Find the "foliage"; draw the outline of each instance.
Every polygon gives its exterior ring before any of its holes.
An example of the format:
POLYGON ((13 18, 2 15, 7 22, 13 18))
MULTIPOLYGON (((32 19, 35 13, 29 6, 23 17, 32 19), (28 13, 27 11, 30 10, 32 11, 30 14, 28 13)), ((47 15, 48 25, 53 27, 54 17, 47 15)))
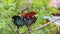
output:
MULTIPOLYGON (((16 32, 15 31, 17 30, 16 26, 13 23, 11 18, 13 15, 18 15, 18 13, 21 13, 21 10, 18 8, 24 6, 25 1, 26 2, 26 0, 0 0, 0 34, 15 34, 16 32), (12 29, 10 28, 10 26, 13 28, 14 31, 12 31, 12 29), (10 24, 8 25, 8 24, 10 24), (10 26, 9 26, 10 25, 10 26)), ((28 9, 26 11, 31 11, 32 10, 37 12, 37 15, 36 15, 38 19, 36 20, 36 23, 32 25, 31 25, 31 29, 33 30, 34 28, 38 28, 40 26, 44 25, 46 23, 46 20, 44 18, 42 18, 43 16, 51 16, 52 13, 54 13, 57 10, 55 8, 49 7, 49 0, 31 0, 31 3, 29 5, 28 9)), ((33 32, 31 32, 31 34, 51 34, 50 30, 54 28, 54 24, 51 24, 43 28, 43 29, 40 29, 33 32)), ((27 27, 26 26, 20 28, 20 31, 18 32, 22 33, 24 32, 27 31, 27 27)))

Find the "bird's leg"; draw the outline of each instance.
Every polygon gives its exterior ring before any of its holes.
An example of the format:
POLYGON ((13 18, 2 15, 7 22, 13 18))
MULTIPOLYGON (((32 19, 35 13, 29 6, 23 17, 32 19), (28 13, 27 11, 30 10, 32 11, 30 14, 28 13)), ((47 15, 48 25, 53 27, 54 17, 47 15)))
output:
POLYGON ((30 26, 27 26, 28 30, 28 33, 30 34, 31 29, 30 26))
POLYGON ((30 31, 31 30, 29 26, 27 26, 27 29, 29 29, 25 32, 21 34, 30 34, 29 30, 30 31))
POLYGON ((19 34, 19 27, 17 27, 17 29, 16 34, 19 34))

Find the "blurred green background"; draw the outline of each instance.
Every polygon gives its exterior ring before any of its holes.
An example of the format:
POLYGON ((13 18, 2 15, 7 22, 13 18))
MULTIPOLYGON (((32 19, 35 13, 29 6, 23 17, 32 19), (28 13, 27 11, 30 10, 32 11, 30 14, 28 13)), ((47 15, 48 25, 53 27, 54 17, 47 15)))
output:
MULTIPOLYGON (((26 1, 28 3, 27 1, 28 1, 28 0, 0 0, 0 34, 16 34, 17 27, 13 24, 13 22, 12 22, 12 16, 17 15, 20 13, 21 14, 22 13, 22 10, 20 9, 22 7, 25 5, 26 1)), ((26 10, 25 11, 27 12, 27 11, 31 11, 31 10, 37 12, 37 15, 36 15, 38 19, 36 20, 36 23, 32 25, 31 25, 31 29, 34 30, 34 28, 38 28, 39 26, 42 26, 42 25, 46 24, 46 20, 44 18, 42 18, 43 16, 50 16, 51 17, 53 12, 54 13, 56 11, 56 9, 52 7, 49 6, 49 0, 29 0, 29 4, 28 4, 29 6, 28 6, 28 9, 26 10)), ((36 30, 32 32, 30 34, 51 34, 51 31, 54 30, 55 26, 53 22, 53 23, 43 28, 38 30, 36 30)), ((27 27, 26 26, 24 26, 20 28, 20 31, 19 32, 21 34, 21 33, 24 33, 25 31, 27 31, 27 27)), ((28 34, 29 34, 29 33, 28 34)))

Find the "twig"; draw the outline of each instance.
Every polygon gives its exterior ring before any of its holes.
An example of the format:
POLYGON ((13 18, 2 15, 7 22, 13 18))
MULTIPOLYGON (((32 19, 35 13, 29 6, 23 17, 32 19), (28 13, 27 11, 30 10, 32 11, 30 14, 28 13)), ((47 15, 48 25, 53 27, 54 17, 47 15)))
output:
POLYGON ((24 6, 20 8, 19 7, 19 2, 22 0, 18 0, 14 1, 16 2, 15 13, 19 8, 22 12, 23 14, 23 11, 27 10, 29 6, 30 2, 30 0, 26 0, 26 2, 24 6))
MULTIPOLYGON (((14 29, 10 26, 11 25, 7 23, 7 24, 12 30, 13 33, 14 31, 14 29)), ((16 34, 19 34, 19 28, 17 28, 16 34)))
POLYGON ((46 26, 52 23, 53 21, 53 23, 58 20, 60 19, 60 18, 57 19, 52 21, 39 27, 34 29, 34 30, 28 32, 32 32, 36 30, 41 29, 46 26))
POLYGON ((22 11, 23 14, 23 10, 24 12, 27 8, 28 9, 30 2, 30 0, 26 0, 26 2, 24 6, 19 9, 22 11))
POLYGON ((13 33, 14 29, 10 26, 11 25, 7 23, 7 24, 12 30, 13 33))
MULTIPOLYGON (((58 19, 54 20, 43 25, 39 27, 34 29, 34 30, 29 31, 27 32, 32 32, 36 30, 41 29, 50 24, 53 22, 53 23, 58 20, 60 19, 59 17, 58 19)), ((25 33, 27 33, 26 31, 25 33)))

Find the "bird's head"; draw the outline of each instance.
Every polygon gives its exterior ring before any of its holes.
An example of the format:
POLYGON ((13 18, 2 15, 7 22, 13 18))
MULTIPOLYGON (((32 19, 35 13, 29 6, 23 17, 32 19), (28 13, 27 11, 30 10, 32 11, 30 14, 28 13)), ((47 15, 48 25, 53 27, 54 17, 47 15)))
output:
POLYGON ((13 16, 12 19, 15 20, 18 18, 21 18, 18 16, 13 16))

